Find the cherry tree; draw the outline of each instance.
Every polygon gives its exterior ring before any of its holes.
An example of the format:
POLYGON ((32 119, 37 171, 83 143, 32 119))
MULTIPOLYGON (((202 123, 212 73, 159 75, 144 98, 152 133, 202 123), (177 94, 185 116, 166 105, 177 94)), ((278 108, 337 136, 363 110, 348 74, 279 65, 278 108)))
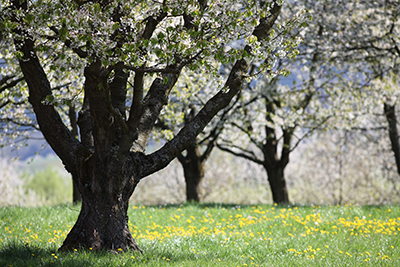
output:
MULTIPOLYGON (((333 59, 339 67, 349 66, 349 73, 356 74, 352 77, 344 77, 343 82, 349 86, 341 91, 348 94, 352 99, 352 106, 362 111, 360 112, 348 111, 355 117, 366 113, 375 114, 384 114, 387 120, 389 137, 399 170, 400 170, 400 146, 398 142, 396 107, 399 85, 395 77, 399 75, 400 43, 399 35, 400 25, 400 3, 396 1, 386 1, 382 3, 374 1, 354 1, 350 3, 345 1, 321 1, 320 5, 324 5, 330 8, 332 15, 325 18, 323 27, 331 29, 332 36, 329 49, 335 53, 333 59), (358 80, 354 77, 362 78, 358 80)), ((380 124, 375 127, 368 126, 369 130, 380 129, 380 124)), ((315 1, 310 1, 309 5, 315 5, 315 1)), ((357 129, 361 126, 352 125, 357 129)))
MULTIPOLYGON (((220 69, 220 76, 216 77, 210 73, 195 73, 191 71, 186 71, 182 72, 180 79, 176 84, 177 90, 171 94, 171 100, 169 105, 165 108, 156 124, 161 130, 156 136, 167 140, 177 134, 181 126, 191 122, 190 121, 194 118, 196 113, 207 100, 208 95, 212 94, 215 89, 223 85, 223 80, 227 76, 220 69)), ((184 151, 178 154, 177 159, 183 170, 186 189, 186 200, 198 202, 202 200, 203 197, 201 184, 205 174, 206 163, 215 147, 216 147, 216 141, 219 137, 221 133, 230 110, 238 98, 235 97, 236 100, 232 101, 227 107, 220 111, 201 133, 188 145, 184 151)))
POLYGON ((266 75, 255 75, 252 80, 247 83, 247 87, 240 93, 238 102, 231 110, 222 135, 217 142, 218 147, 222 150, 260 165, 265 169, 272 194, 272 200, 276 203, 290 203, 289 195, 285 177, 285 170, 290 161, 290 155, 300 142, 311 135, 315 130, 326 126, 327 121, 334 116, 332 109, 325 108, 331 105, 333 93, 329 88, 335 85, 334 77, 327 72, 333 67, 329 60, 332 54, 322 42, 323 37, 320 24, 325 13, 321 12, 315 12, 312 7, 308 7, 313 16, 313 20, 308 23, 308 27, 301 32, 294 32, 293 38, 305 39, 294 55, 287 58, 285 49, 278 51, 276 55, 281 58, 276 63, 275 70, 286 70, 286 77, 274 76, 274 71, 266 75))
MULTIPOLYGON (((71 250, 77 247, 90 247, 94 250, 115 250, 139 249, 129 230, 127 216, 129 199, 141 179, 165 167, 189 145, 219 111, 226 107, 241 89, 244 81, 248 76, 251 60, 265 60, 259 67, 260 72, 271 70, 271 64, 274 60, 274 51, 287 48, 291 53, 298 42, 290 38, 283 40, 270 31, 282 10, 283 1, 248 2, 212 1, 92 1, 2 1, 0 10, 2 35, 13 42, 15 48, 8 51, 16 57, 28 89, 29 101, 33 108, 40 129, 47 141, 75 180, 82 196, 82 208, 76 223, 66 238, 60 250, 71 250), (182 72, 187 69, 199 72, 210 72, 217 76, 219 67, 216 63, 231 64, 229 74, 223 85, 217 88, 191 120, 182 127, 179 132, 155 152, 146 153, 146 147, 151 133, 158 118, 182 72), (69 106, 71 99, 75 100, 79 110, 78 122, 81 139, 77 139, 66 125, 59 111, 69 106), (74 80, 70 74, 68 81, 78 89, 69 92, 64 86, 64 93, 54 94, 51 88, 64 85, 56 82, 67 72, 78 74, 74 80), (225 45, 241 40, 240 45, 226 50, 225 45), (75 98, 75 92, 81 93, 75 98)), ((280 36, 285 35, 308 16, 304 9, 279 24, 280 36)))
MULTIPOLYGON (((290 64, 289 70, 293 73, 286 79, 281 77, 274 82, 269 82, 268 77, 251 81, 256 85, 242 92, 242 100, 238 105, 239 111, 235 109, 236 119, 230 122, 231 133, 239 132, 244 133, 236 136, 231 134, 219 142, 219 147, 223 150, 257 163, 264 167, 268 175, 274 202, 287 203, 289 199, 284 173, 292 152, 302 140, 317 129, 341 128, 347 130, 364 127, 366 117, 376 111, 375 107, 387 98, 382 99, 382 90, 375 92, 368 86, 372 80, 380 75, 385 75, 388 71, 398 68, 398 26, 399 6, 396 1, 388 1, 383 4, 373 1, 322 1, 306 0, 301 2, 314 17, 308 27, 298 34, 305 40, 299 48, 299 54, 295 60, 284 59, 284 64, 290 64)), ((396 124, 396 118, 386 102, 384 106, 391 126, 391 140, 398 140, 395 136, 398 131, 392 127, 396 124)), ((400 155, 398 142, 394 146, 396 155, 400 155)), ((296 9, 296 5, 290 8, 296 9)))

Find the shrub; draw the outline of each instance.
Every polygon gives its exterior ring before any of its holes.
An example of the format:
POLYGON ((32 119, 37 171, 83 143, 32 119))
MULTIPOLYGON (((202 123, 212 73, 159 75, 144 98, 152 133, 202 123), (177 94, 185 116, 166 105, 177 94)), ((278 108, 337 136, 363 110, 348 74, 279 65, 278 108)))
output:
POLYGON ((33 191, 40 196, 41 204, 46 205, 54 205, 71 201, 72 193, 72 186, 70 178, 65 177, 55 168, 50 166, 43 170, 35 172, 33 176, 26 179, 26 184, 25 189, 33 191))

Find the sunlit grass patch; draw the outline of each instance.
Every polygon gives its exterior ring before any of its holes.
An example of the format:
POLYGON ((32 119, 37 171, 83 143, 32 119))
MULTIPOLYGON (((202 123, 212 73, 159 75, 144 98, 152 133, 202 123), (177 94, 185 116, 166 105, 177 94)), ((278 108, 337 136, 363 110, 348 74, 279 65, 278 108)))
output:
POLYGON ((77 217, 79 212, 78 208, 70 206, 39 208, 2 208, 0 212, 0 266, 48 266, 49 264, 63 266, 129 266, 145 264, 149 266, 308 266, 377 266, 400 266, 400 253, 398 237, 400 229, 400 210, 398 206, 365 207, 356 205, 299 207, 268 205, 252 206, 216 205, 201 205, 134 206, 129 209, 129 227, 138 244, 143 250, 143 254, 131 252, 114 255, 80 250, 70 253, 58 253, 57 249, 62 243, 77 217))

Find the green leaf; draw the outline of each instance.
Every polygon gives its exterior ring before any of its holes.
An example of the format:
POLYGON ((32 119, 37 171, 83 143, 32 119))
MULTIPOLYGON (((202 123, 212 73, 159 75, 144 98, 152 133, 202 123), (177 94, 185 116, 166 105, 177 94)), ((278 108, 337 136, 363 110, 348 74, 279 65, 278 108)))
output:
POLYGON ((164 77, 163 82, 163 83, 165 86, 168 82, 168 77, 164 77))
POLYGON ((118 29, 119 29, 120 26, 118 22, 115 22, 112 26, 112 30, 114 31, 118 29))

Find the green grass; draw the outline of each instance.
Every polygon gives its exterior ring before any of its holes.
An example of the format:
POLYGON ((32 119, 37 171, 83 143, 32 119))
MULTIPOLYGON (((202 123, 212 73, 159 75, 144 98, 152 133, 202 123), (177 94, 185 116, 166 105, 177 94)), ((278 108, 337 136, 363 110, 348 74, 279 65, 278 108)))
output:
POLYGON ((189 266, 334 266, 400 266, 400 206, 357 206, 353 205, 312 207, 285 207, 265 205, 255 206, 215 205, 191 205, 171 205, 156 207, 133 206, 129 210, 131 231, 144 254, 129 252, 115 255, 107 252, 95 253, 83 250, 70 253, 60 253, 56 250, 61 244, 78 215, 79 207, 65 206, 33 208, 6 207, 0 208, 0 266, 189 266))

